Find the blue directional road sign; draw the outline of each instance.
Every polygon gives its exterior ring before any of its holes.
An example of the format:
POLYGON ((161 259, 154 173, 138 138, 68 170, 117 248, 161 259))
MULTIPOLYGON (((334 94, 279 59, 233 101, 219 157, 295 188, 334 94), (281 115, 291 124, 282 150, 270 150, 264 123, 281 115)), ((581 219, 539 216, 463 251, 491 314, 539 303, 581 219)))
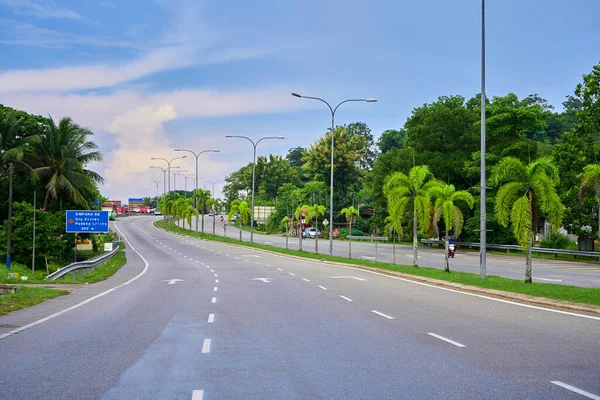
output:
POLYGON ((66 233, 105 233, 109 232, 109 211, 76 210, 66 210, 66 233))

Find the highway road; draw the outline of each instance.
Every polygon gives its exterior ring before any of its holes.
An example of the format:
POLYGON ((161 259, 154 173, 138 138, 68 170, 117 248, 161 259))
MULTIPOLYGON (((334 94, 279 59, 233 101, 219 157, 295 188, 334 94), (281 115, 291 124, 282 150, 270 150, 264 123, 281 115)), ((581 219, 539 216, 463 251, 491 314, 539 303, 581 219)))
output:
POLYGON ((127 240, 128 264, 110 279, 0 319, 0 398, 13 399, 428 399, 600 399, 600 318, 523 305, 447 290, 363 270, 294 259, 244 248, 174 235, 155 228, 149 217, 131 217, 115 224, 127 240))
MULTIPOLYGON (((571 285, 585 287, 600 287, 600 264, 590 262, 573 262, 558 260, 535 258, 533 262, 533 279, 538 282, 571 285)), ((496 275, 514 279, 524 279, 525 263, 525 258, 513 255, 495 254, 487 253, 487 275, 496 275)), ((392 263, 394 259, 393 254, 393 245, 385 243, 379 243, 376 248, 374 242, 352 241, 352 257, 368 260, 378 260, 392 263)), ((458 248, 455 258, 450 260, 450 268, 454 270, 479 274, 479 252, 458 248)), ((443 248, 424 246, 419 248, 419 265, 436 268, 443 269, 445 261, 443 248)), ((256 243, 285 247, 285 237, 278 235, 266 235, 255 232, 254 237, 256 243)), ((396 245, 396 263, 412 265, 413 254, 412 246, 396 245)), ((349 243, 345 241, 334 241, 334 256, 349 257, 349 243)), ((302 249, 306 251, 315 252, 316 246, 314 238, 303 240, 302 249)), ((239 239, 239 228, 229 224, 226 228, 227 237, 239 239)), ((329 248, 329 240, 318 240, 318 249, 320 254, 328 254, 329 248)), ((205 216, 205 232, 212 233, 214 217, 205 216)), ((223 224, 218 216, 215 222, 215 234, 224 235, 223 224)), ((288 241, 289 248, 297 250, 299 246, 299 239, 290 237, 288 241)), ((250 232, 243 230, 242 237, 244 241, 250 241, 250 232)), ((195 231, 195 220, 191 226, 195 231)))

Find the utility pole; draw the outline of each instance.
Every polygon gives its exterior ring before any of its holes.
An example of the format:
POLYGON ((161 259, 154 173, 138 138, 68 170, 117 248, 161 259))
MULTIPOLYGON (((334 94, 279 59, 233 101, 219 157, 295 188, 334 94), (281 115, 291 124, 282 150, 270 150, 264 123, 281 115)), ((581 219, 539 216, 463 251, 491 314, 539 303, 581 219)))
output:
POLYGON ((486 248, 487 244, 486 207, 486 192, 487 188, 486 181, 486 109, 485 82, 485 0, 482 0, 481 5, 482 30, 481 33, 482 37, 481 60, 481 147, 480 151, 481 155, 480 166, 480 184, 481 188, 480 195, 480 278, 486 279, 486 248))
POLYGON ((36 236, 36 195, 37 193, 34 189, 33 215, 33 239, 32 260, 32 274, 34 274, 35 270, 35 256, 36 236))
POLYGON ((12 219, 12 211, 13 181, 13 175, 14 171, 12 162, 9 165, 9 184, 8 205, 7 236, 6 266, 7 270, 10 271, 11 259, 11 253, 12 219))

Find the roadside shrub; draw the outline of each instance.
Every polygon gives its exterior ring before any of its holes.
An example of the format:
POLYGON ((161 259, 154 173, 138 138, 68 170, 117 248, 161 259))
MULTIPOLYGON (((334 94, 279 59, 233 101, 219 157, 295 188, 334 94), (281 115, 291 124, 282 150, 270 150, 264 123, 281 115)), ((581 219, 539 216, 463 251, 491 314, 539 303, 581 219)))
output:
POLYGON ((571 240, 568 236, 560 233, 549 233, 540 243, 540 247, 547 248, 559 249, 572 250, 577 250, 577 246, 575 242, 571 240))
MULTIPOLYGON (((345 238, 347 238, 349 234, 349 230, 345 228, 341 228, 340 230, 339 228, 339 234, 340 232, 339 238, 347 239, 345 238)), ((356 229, 352 229, 351 236, 367 236, 363 231, 356 229)))

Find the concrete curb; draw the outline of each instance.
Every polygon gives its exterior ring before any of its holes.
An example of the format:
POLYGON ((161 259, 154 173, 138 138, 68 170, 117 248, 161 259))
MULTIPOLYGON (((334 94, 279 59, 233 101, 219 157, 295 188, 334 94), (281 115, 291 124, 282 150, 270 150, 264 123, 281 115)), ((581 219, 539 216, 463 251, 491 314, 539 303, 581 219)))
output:
MULTIPOLYGON (((220 242, 220 243, 240 248, 248 249, 288 258, 304 261, 342 266, 355 268, 401 278, 413 281, 432 285, 469 293, 478 294, 500 299, 566 311, 576 312, 589 314, 593 316, 600 316, 600 306, 597 306, 552 299, 492 289, 484 288, 429 278, 378 268, 346 263, 312 259, 298 256, 283 254, 278 252, 251 247, 232 243, 220 242)), ((193 236, 171 232, 155 225, 154 226, 168 233, 180 236, 189 237, 193 236)), ((209 239, 205 239, 195 238, 204 241, 212 241, 209 239)))

